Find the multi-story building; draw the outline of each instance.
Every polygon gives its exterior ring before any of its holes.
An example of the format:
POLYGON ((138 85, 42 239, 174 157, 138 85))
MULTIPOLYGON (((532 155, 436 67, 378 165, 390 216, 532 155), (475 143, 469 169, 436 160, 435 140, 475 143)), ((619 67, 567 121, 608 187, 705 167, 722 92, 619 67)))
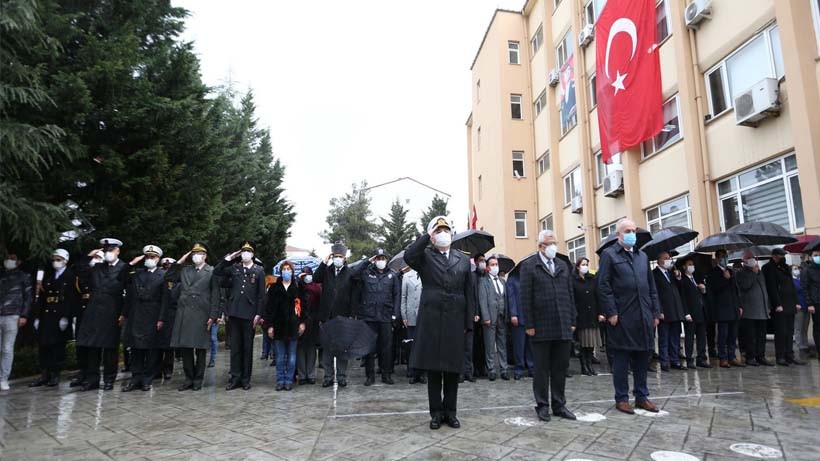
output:
POLYGON ((554 229, 560 239, 559 249, 574 259, 584 255, 596 261, 594 250, 602 239, 613 232, 616 220, 627 216, 652 232, 671 224, 692 227, 703 237, 746 221, 760 220, 778 223, 795 234, 820 234, 820 0, 660 0, 655 4, 662 80, 664 128, 656 137, 615 157, 611 165, 601 163, 596 101, 594 24, 607 0, 528 0, 521 11, 496 10, 472 65, 473 104, 467 127, 470 201, 477 209, 478 226, 496 235, 497 250, 518 259, 536 250, 534 240, 540 229, 554 229))

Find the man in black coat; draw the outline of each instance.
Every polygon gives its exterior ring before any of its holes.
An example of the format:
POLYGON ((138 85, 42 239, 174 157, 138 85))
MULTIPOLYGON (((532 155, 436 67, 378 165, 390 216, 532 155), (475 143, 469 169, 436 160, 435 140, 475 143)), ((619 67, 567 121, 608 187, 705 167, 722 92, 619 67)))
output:
MULTIPOLYGON (((91 267, 103 262, 103 253, 95 249, 92 256, 85 261, 81 261, 78 266, 81 270, 74 270, 74 285, 79 301, 74 305, 74 309, 70 316, 74 319, 74 334, 76 340, 79 336, 85 312, 87 308, 91 293, 87 278, 81 278, 78 274, 84 270, 86 266, 91 267)), ((85 374, 88 367, 88 349, 80 345, 75 340, 75 357, 77 364, 78 371, 71 380, 69 386, 72 387, 82 386, 85 382, 85 374)))
POLYGON ((806 365, 806 362, 795 357, 793 346, 794 322, 796 311, 796 306, 799 302, 790 267, 785 261, 786 252, 781 248, 774 248, 772 252, 771 260, 763 266, 762 271, 765 277, 768 296, 773 316, 775 331, 774 335, 775 339, 776 363, 781 366, 796 365, 806 365))
POLYGON ((483 253, 478 253, 473 255, 473 261, 476 267, 473 273, 474 280, 476 313, 474 317, 474 327, 465 334, 464 357, 464 367, 463 374, 459 380, 460 384, 466 380, 472 382, 476 381, 475 375, 481 375, 484 371, 483 361, 485 348, 483 338, 481 334, 474 334, 482 331, 481 324, 480 311, 478 308, 479 288, 484 277, 486 277, 486 270, 487 266, 486 257, 483 253), (477 358, 479 358, 479 364, 475 363, 477 358))
MULTIPOLYGON (((359 299, 354 309, 355 317, 366 322, 371 329, 377 334, 378 344, 379 365, 382 374, 381 381, 386 384, 395 384, 392 375, 393 364, 392 347, 392 324, 400 315, 401 291, 401 280, 397 273, 387 267, 389 256, 383 249, 378 249, 369 263, 360 263, 361 269, 354 272, 352 277, 359 285, 359 299)), ((375 383, 375 367, 374 353, 364 356, 366 376, 365 386, 369 386, 375 383)))
MULTIPOLYGON (((314 282, 322 284, 322 294, 318 316, 320 324, 328 321, 338 316, 351 317, 353 298, 353 282, 351 278, 352 270, 346 265, 347 247, 340 243, 331 246, 331 253, 326 260, 320 264, 314 275, 314 282)), ((322 357, 324 372, 323 387, 333 386, 334 374, 339 387, 347 387, 346 373, 349 361, 333 355, 324 350, 322 357), (336 358, 336 363, 334 368, 334 358, 336 358)))
MULTIPOLYGON (((253 357, 253 344, 256 325, 260 322, 266 306, 265 274, 263 268, 254 262, 254 248, 247 240, 239 250, 226 256, 214 269, 214 275, 223 278, 223 284, 231 289, 226 312, 230 334, 230 379, 225 390, 231 390, 241 387, 245 390, 251 389, 251 380, 253 357), (232 262, 238 255, 242 261, 232 262)), ((219 318, 212 318, 210 323, 216 323, 219 318)))
POLYGON ((694 258, 690 256, 682 259, 678 262, 684 274, 680 283, 680 291, 684 306, 685 351, 688 368, 695 368, 695 366, 703 368, 711 368, 707 354, 706 311, 704 297, 706 289, 705 285, 696 274, 694 258), (697 341, 697 358, 695 361, 695 337, 697 341))
POLYGON ((437 216, 429 223, 426 234, 420 237, 405 250, 404 260, 418 273, 423 287, 418 313, 415 339, 409 366, 414 369, 427 371, 428 381, 428 400, 431 419, 430 428, 434 430, 441 428, 442 422, 453 428, 460 428, 460 423, 456 416, 457 407, 458 380, 464 364, 463 347, 466 333, 474 327, 475 299, 474 279, 468 257, 451 248, 452 236, 452 225, 444 216, 437 216))
MULTIPOLYGON (((157 342, 157 356, 155 362, 154 379, 158 379, 163 378, 166 382, 172 378, 174 363, 174 351, 170 346, 171 336, 176 309, 180 293, 180 285, 171 281, 166 280, 166 285, 162 303, 162 307, 157 326, 158 331, 157 342)), ((174 258, 166 257, 161 259, 161 265, 163 270, 167 272, 171 265, 177 261, 174 258)))
POLYGON ((711 317, 717 324, 717 349, 720 367, 724 368, 737 367, 746 367, 736 356, 738 325, 741 313, 734 272, 728 265, 728 259, 726 250, 717 250, 715 254, 716 265, 712 268, 707 277, 706 282, 707 292, 711 309, 711 317))
POLYGON ((684 308, 680 293, 680 283, 682 275, 674 266, 674 262, 668 252, 662 252, 658 254, 657 266, 653 271, 654 278, 661 308, 661 321, 658 326, 659 357, 662 371, 669 371, 670 367, 677 369, 683 369, 680 362, 680 343, 681 323, 684 319, 684 308))
POLYGON ((535 369, 533 384, 533 391, 536 402, 536 412, 539 418, 544 421, 550 421, 550 402, 555 416, 575 420, 575 415, 566 408, 565 387, 566 373, 569 363, 572 340, 577 318, 571 268, 562 260, 557 258, 557 239, 551 230, 542 230, 538 237, 538 257, 526 261, 521 265, 520 286, 520 300, 526 321, 525 332, 531 338, 535 369))

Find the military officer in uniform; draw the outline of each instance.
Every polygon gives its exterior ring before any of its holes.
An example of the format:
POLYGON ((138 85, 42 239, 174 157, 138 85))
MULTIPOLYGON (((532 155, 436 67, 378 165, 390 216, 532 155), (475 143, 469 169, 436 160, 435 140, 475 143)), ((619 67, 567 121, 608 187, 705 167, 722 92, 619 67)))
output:
MULTIPOLYGON (((167 381, 171 379, 174 365, 174 350, 170 347, 171 335, 173 328, 173 323, 180 291, 179 285, 170 281, 166 281, 166 289, 163 299, 162 308, 157 325, 158 334, 157 343, 157 357, 155 363, 154 379, 158 379, 162 378, 167 381)), ((171 265, 177 261, 174 258, 166 257, 161 259, 161 267, 167 272, 171 265)))
MULTIPOLYGON (((241 387, 246 390, 250 389, 253 358, 253 340, 256 326, 260 321, 266 305, 265 275, 263 267, 254 262, 254 248, 247 240, 239 250, 226 256, 214 269, 214 274, 223 278, 224 285, 230 287, 229 301, 225 310, 230 331, 230 379, 225 390, 231 390, 241 387), (238 255, 241 261, 233 262, 238 255)), ((212 323, 217 322, 219 316, 215 315, 211 318, 212 323)))
POLYGON ((132 270, 129 276, 125 306, 120 320, 126 324, 126 333, 123 344, 131 348, 131 381, 123 386, 122 391, 129 392, 135 389, 150 391, 156 366, 158 330, 163 299, 166 291, 165 270, 159 267, 159 261, 162 255, 162 249, 155 245, 148 245, 143 248, 143 255, 134 259, 131 264, 133 268, 139 261, 143 262, 144 268, 132 270))
POLYGON ((57 386, 59 382, 59 377, 65 361, 65 345, 71 334, 70 323, 71 314, 79 300, 75 287, 75 276, 73 270, 66 268, 69 260, 69 252, 64 249, 56 249, 52 255, 52 262, 53 272, 49 271, 42 283, 43 293, 36 304, 32 315, 38 343, 39 361, 42 372, 42 376, 28 386, 37 387, 45 385, 51 387, 57 386))
MULTIPOLYGON (((74 319, 74 339, 78 338, 83 318, 91 296, 89 287, 86 279, 81 279, 74 270, 74 285, 75 291, 78 297, 78 302, 74 304, 74 309, 71 314, 74 319)), ((88 348, 79 345, 75 340, 75 355, 78 371, 70 382, 70 387, 82 386, 85 381, 85 374, 88 367, 88 348)), ((94 250, 91 257, 87 260, 87 266, 92 267, 104 261, 102 252, 98 250, 94 250)))

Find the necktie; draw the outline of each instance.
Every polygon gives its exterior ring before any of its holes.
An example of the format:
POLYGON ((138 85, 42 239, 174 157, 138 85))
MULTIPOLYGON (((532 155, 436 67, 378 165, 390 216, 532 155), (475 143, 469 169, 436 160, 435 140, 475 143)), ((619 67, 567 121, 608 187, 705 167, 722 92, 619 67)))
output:
POLYGON ((552 259, 548 259, 547 261, 547 265, 548 269, 551 274, 554 274, 554 263, 552 259))
POLYGON ((497 294, 501 295, 502 294, 500 285, 497 277, 495 277, 494 280, 494 282, 497 294))
POLYGON ((667 281, 671 283, 668 272, 666 271, 662 271, 667 281))

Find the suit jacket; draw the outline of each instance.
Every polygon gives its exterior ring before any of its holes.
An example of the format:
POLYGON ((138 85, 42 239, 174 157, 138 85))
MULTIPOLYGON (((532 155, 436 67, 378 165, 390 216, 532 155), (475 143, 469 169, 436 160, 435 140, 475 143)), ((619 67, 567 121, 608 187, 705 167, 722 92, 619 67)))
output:
POLYGON ((496 325, 500 320, 503 325, 507 319, 506 294, 506 282, 500 277, 496 277, 503 290, 502 294, 498 292, 493 278, 490 274, 479 279, 478 296, 478 304, 482 321, 490 321, 492 325, 496 325))
POLYGON ((337 276, 335 266, 327 266, 323 261, 314 274, 314 283, 322 283, 322 293, 318 321, 325 322, 337 316, 351 317, 353 298, 353 282, 351 277, 353 270, 347 265, 343 265, 337 276))
POLYGON ((707 321, 707 316, 706 312, 704 295, 697 286, 698 282, 697 279, 691 279, 685 274, 680 282, 680 290, 684 305, 685 314, 691 315, 694 323, 703 323, 707 321))
POLYGON ((520 271, 520 296, 522 309, 526 320, 525 328, 530 329, 535 328, 535 335, 530 339, 534 341, 563 340, 572 340, 573 334, 571 327, 575 326, 577 317, 571 271, 567 263, 558 258, 554 258, 554 273, 550 273, 540 256, 523 262, 520 271))
POLYGON ((422 286, 421 281, 415 271, 404 273, 402 281, 401 313, 402 319, 407 321, 408 326, 416 326, 417 322, 417 315, 421 298, 422 286))
POLYGON ((233 264, 223 259, 213 270, 214 275, 221 277, 224 286, 230 288, 229 301, 226 310, 226 316, 249 320, 264 314, 266 294, 264 269, 260 265, 254 264, 248 269, 241 262, 233 264))
POLYGON ((660 268, 656 267, 653 271, 655 282, 664 322, 669 323, 680 322, 684 320, 685 315, 683 303, 680 294, 680 284, 671 271, 667 272, 668 279, 660 268))
POLYGON ((710 319, 717 322, 729 322, 739 320, 739 301, 734 273, 730 268, 731 277, 727 280, 723 275, 723 270, 718 266, 714 266, 707 276, 706 283, 710 310, 709 311, 710 319))

